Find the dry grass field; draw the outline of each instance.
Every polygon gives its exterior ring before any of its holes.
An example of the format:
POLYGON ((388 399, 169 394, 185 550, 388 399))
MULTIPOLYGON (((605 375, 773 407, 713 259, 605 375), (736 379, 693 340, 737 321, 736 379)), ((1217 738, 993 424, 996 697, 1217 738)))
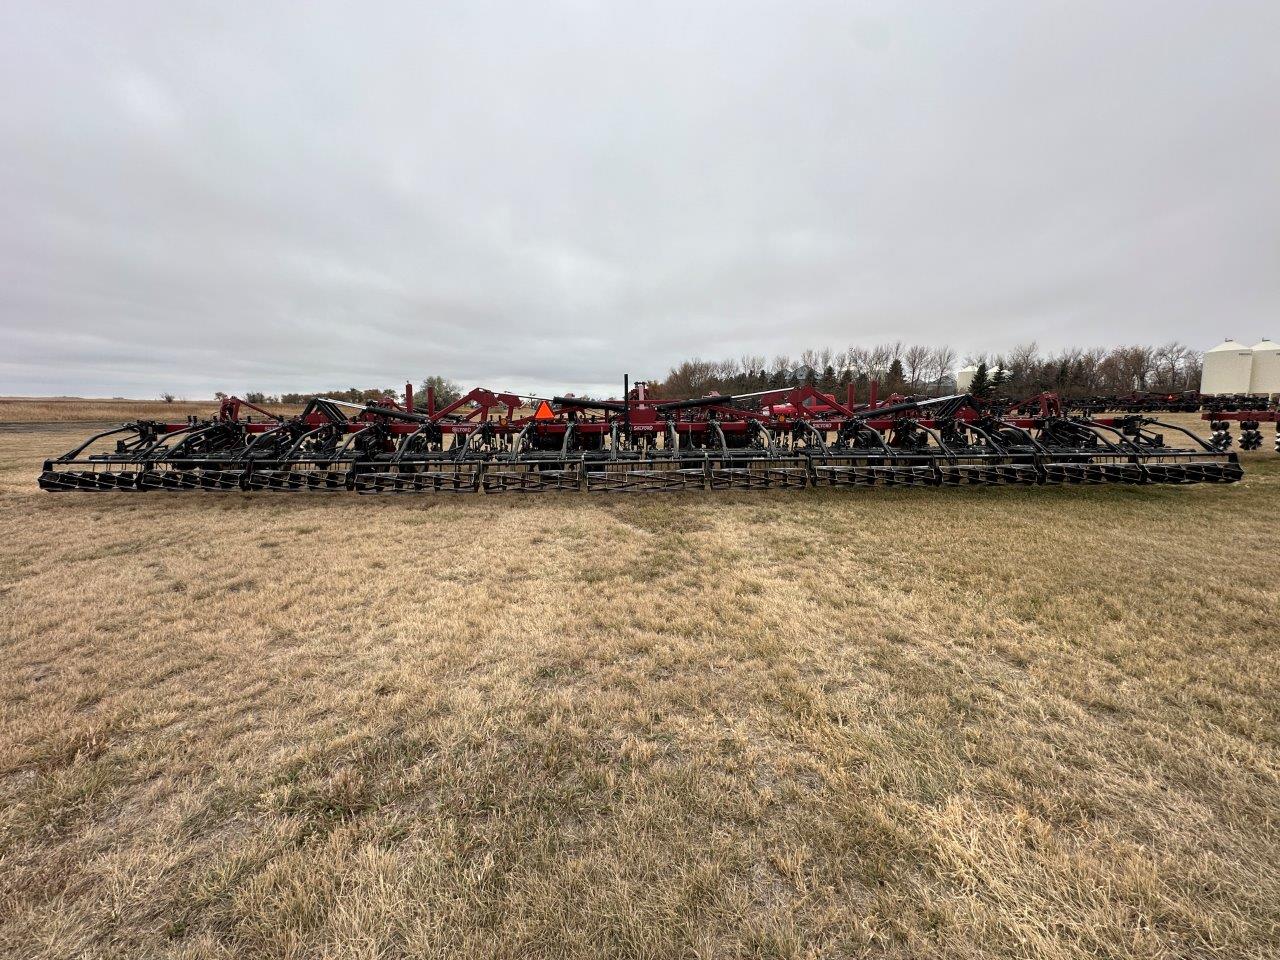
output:
POLYGON ((346 495, 80 495, 37 492, 39 460, 73 445, 83 427, 0 428, 0 955, 8 957, 544 958, 845 957, 1276 957, 1280 948, 1280 601, 1276 589, 1280 456, 1248 455, 1246 481, 1231 487, 814 491, 734 495, 360 498, 346 495))
MULTIPOLYGON (((118 399, 58 397, 54 398, 0 397, 0 424, 10 423, 17 424, 75 422, 122 422, 139 419, 154 419, 180 421, 191 415, 207 417, 217 413, 219 401, 210 399, 194 401, 178 400, 172 402, 118 399)), ((281 405, 263 408, 279 413, 296 413, 299 408, 281 405)))

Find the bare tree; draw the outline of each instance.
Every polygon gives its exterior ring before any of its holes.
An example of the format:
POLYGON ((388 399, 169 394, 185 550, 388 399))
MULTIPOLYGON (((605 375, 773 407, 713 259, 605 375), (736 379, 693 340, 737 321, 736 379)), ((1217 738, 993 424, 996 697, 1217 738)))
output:
POLYGON ((1041 364, 1038 346, 1034 341, 1016 346, 1001 364, 1009 376, 1010 385, 1014 391, 1025 393, 1033 392, 1039 387, 1038 380, 1041 364))
POLYGON ((1197 351, 1190 350, 1184 363, 1182 373, 1182 390, 1195 390, 1199 388, 1203 367, 1203 354, 1197 351))
POLYGON ((854 379, 862 378, 868 376, 871 368, 871 353, 867 348, 859 346, 851 346, 844 352, 844 364, 854 379))
POLYGON ((1177 341, 1172 341, 1153 350, 1154 378, 1154 385, 1170 391, 1182 390, 1185 380, 1185 369, 1193 353, 1188 347, 1177 341))
POLYGON ((1108 354, 1106 348, 1095 347, 1083 351, 1074 379, 1081 393, 1097 394, 1106 389, 1103 383, 1103 368, 1106 362, 1108 354))
POLYGON ((957 358, 955 350, 948 345, 943 345, 933 349, 930 355, 928 367, 933 384, 934 392, 940 391, 943 380, 951 374, 957 358))
POLYGON ((868 372, 870 376, 883 379, 895 356, 893 352, 893 345, 885 344, 880 344, 872 348, 870 354, 868 372))
POLYGON ((902 356, 902 360, 907 386, 913 390, 917 389, 927 369, 931 351, 926 345, 912 345, 905 350, 902 356))
POLYGON ((1111 353, 1116 359, 1116 369, 1120 377, 1120 381, 1117 385, 1119 390, 1146 390, 1150 381, 1155 367, 1155 351, 1148 347, 1136 345, 1118 348, 1111 353))

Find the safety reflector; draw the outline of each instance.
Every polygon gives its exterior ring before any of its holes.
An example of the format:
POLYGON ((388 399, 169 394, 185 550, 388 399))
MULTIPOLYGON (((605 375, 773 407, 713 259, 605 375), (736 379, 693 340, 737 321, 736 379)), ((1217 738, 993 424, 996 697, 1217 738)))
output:
POLYGON ((547 401, 543 399, 534 413, 534 420, 551 420, 555 418, 555 415, 547 401))

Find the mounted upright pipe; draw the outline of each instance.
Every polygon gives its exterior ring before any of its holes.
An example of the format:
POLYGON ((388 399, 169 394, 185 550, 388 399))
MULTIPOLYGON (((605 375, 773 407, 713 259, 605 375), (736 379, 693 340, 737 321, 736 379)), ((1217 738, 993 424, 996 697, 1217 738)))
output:
POLYGON ((630 404, 629 394, 630 390, 629 385, 629 374, 624 374, 624 395, 623 399, 624 417, 624 423, 627 435, 630 439, 631 429, 630 404))

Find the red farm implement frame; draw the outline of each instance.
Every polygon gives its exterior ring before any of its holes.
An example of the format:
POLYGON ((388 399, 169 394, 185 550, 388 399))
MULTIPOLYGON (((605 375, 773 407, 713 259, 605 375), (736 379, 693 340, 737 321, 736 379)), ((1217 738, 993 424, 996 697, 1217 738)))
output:
POLYGON ((843 401, 808 386, 755 393, 665 400, 648 396, 646 384, 624 381, 622 399, 536 398, 478 388, 439 408, 429 391, 424 409, 416 409, 411 385, 402 404, 389 397, 363 406, 317 397, 297 416, 281 417, 234 397, 225 401, 214 418, 176 423, 137 421, 97 434, 61 457, 46 462, 38 483, 50 491, 243 490, 344 490, 360 492, 656 491, 905 485, 1233 482, 1243 475, 1235 454, 1207 443, 1181 427, 1137 415, 1095 418, 1065 415, 1057 396, 1047 393, 1018 405, 1016 414, 997 417, 965 394, 929 399, 895 396, 856 403, 851 390, 843 401))

